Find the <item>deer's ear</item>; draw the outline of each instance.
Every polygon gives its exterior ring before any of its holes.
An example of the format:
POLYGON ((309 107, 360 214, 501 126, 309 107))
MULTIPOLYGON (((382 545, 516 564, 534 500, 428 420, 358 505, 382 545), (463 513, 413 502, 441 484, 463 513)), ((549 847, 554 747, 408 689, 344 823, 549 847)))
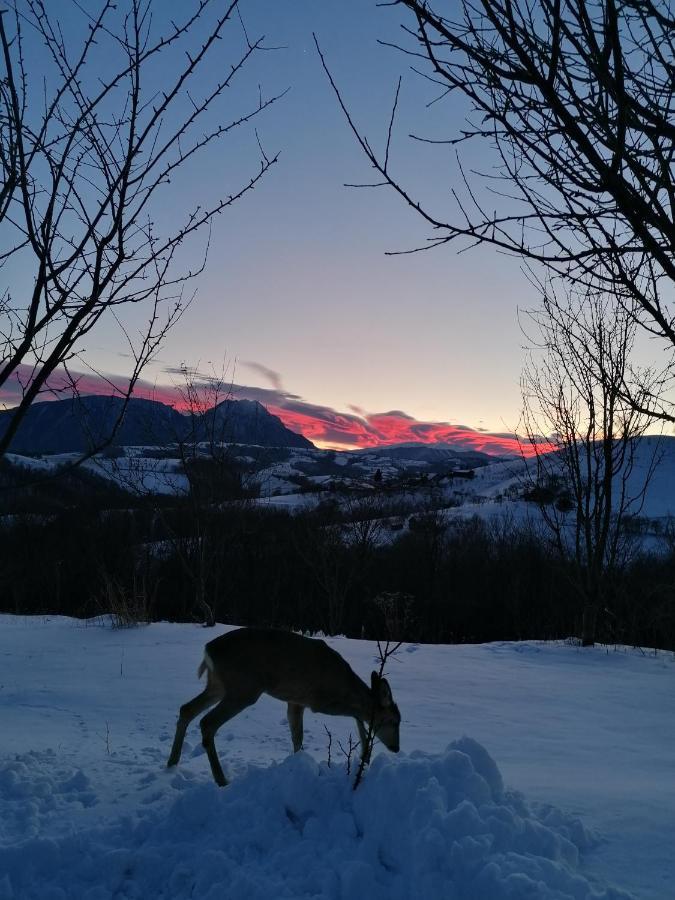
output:
POLYGON ((387 707, 393 705, 393 696, 389 685, 385 678, 380 678, 378 688, 380 702, 383 707, 387 707))
POLYGON ((376 671, 371 671, 371 688, 374 693, 378 691, 380 681, 380 677, 376 671))

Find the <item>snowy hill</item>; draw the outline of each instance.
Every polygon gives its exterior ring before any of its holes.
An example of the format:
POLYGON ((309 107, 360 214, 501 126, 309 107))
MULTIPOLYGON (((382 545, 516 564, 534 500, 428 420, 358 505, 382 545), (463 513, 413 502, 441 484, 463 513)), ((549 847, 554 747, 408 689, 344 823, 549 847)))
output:
MULTIPOLYGON (((170 897, 174 900, 268 900, 279 897, 325 900, 436 900, 672 900, 675 877, 675 783, 672 777, 672 749, 675 742, 675 660, 671 654, 541 643, 446 646, 405 645, 389 666, 391 686, 402 713, 401 754, 378 753, 361 787, 354 793, 338 748, 354 725, 348 720, 306 715, 306 752, 292 757, 284 706, 267 696, 220 729, 217 743, 232 785, 220 790, 213 782, 193 724, 179 769, 165 769, 178 706, 200 689, 194 671, 211 632, 195 626, 160 624, 118 631, 61 618, 0 617, 0 896, 5 900, 96 900, 170 897), (326 724, 332 733, 332 766, 328 768, 326 724)), ((330 642, 363 677, 373 668, 374 645, 334 638, 330 642)))

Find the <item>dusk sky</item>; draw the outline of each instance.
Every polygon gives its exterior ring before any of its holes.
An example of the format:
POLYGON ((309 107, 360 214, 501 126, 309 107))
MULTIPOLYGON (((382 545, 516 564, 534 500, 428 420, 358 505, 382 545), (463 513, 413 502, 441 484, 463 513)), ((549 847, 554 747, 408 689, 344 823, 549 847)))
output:
MULTIPOLYGON (((241 3, 244 22, 251 39, 264 33, 268 45, 283 48, 256 55, 220 109, 232 117, 259 91, 270 94, 289 87, 289 93, 257 121, 258 135, 268 156, 280 151, 279 161, 259 186, 215 222, 207 268, 197 283, 198 295, 143 376, 160 391, 176 382, 175 370, 183 363, 204 373, 225 368, 239 395, 261 399, 295 428, 322 444, 367 444, 381 440, 448 439, 454 432, 437 423, 503 433, 518 426, 523 338, 517 322, 517 307, 533 306, 538 299, 516 261, 482 247, 458 255, 459 246, 411 255, 387 257, 386 250, 406 250, 424 243, 429 234, 423 223, 387 189, 348 189, 343 183, 373 181, 370 168, 351 134, 320 65, 311 35, 314 31, 354 117, 376 147, 383 147, 398 74, 403 74, 399 116, 391 152, 393 167, 413 192, 449 219, 454 213, 451 189, 461 183, 453 152, 410 141, 409 132, 439 137, 449 135, 465 114, 461 104, 436 103, 426 108, 438 91, 410 70, 408 59, 376 41, 397 39, 406 11, 361 0, 270 0, 241 3)), ((195 203, 194 198, 229 193, 258 165, 259 149, 252 129, 225 141, 189 169, 156 216, 171 216, 195 203)), ((123 335, 110 324, 90 336, 83 360, 98 371, 120 377, 127 371, 123 335)), ((183 16, 184 3, 157 3, 156 15, 183 16)), ((490 166, 487 148, 474 147, 466 164, 490 166)), ((49 9, 65 11, 64 22, 74 8, 68 0, 54 0, 49 9)), ((207 75, 230 61, 223 41, 223 59, 214 57, 207 75)), ((125 313, 125 324, 143 323, 143 312, 125 313)), ((237 21, 231 27, 232 40, 239 42, 242 28, 237 21)))

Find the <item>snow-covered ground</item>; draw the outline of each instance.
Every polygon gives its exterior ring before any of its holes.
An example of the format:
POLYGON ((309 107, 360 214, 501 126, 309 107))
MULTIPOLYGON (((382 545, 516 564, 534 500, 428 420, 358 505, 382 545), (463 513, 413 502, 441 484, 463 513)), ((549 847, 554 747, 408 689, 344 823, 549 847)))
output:
MULTIPOLYGON (((165 770, 178 705, 200 691, 195 673, 203 643, 215 634, 196 626, 160 624, 120 631, 61 618, 1 617, 0 622, 0 899, 13 900, 104 900, 108 898, 193 900, 293 898, 507 900, 619 900, 672 900, 675 890, 675 659, 672 654, 536 643, 505 643, 476 646, 404 646, 389 667, 391 685, 402 713, 401 754, 379 753, 358 792, 353 792, 337 747, 354 727, 349 721, 306 714, 305 752, 292 757, 283 705, 267 697, 221 728, 216 743, 232 784, 223 790, 214 785, 193 724, 179 769, 165 770), (328 740, 324 724, 332 730, 332 767, 326 765, 328 740)), ((365 677, 373 666, 373 644, 339 639, 328 641, 365 677)))

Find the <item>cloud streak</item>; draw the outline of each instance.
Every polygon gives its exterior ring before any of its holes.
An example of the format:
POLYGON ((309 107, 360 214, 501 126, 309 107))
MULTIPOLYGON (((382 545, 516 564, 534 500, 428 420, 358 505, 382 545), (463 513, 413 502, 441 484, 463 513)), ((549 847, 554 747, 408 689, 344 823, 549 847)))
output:
POLYGON ((243 361, 243 365, 251 369, 261 375, 269 381, 274 389, 279 391, 283 391, 281 375, 277 372, 262 364, 254 361, 243 361))
MULTIPOLYGON (((376 413, 370 413, 352 404, 347 412, 340 412, 331 407, 307 402, 300 396, 284 389, 279 374, 259 364, 248 363, 271 383, 271 388, 237 384, 226 385, 219 398, 247 399, 258 401, 292 430, 302 434, 320 446, 342 449, 364 448, 411 442, 452 444, 456 449, 479 451, 495 455, 524 453, 531 456, 534 452, 527 442, 521 444, 517 436, 511 433, 494 433, 464 425, 421 421, 400 410, 376 413)), ((133 396, 166 403, 182 411, 186 409, 185 392, 179 381, 172 385, 162 385, 140 380, 133 396)), ((121 377, 78 373, 76 377, 80 394, 107 394, 125 391, 127 382, 121 377)), ((0 404, 10 407, 17 404, 21 397, 21 383, 27 383, 30 377, 30 367, 20 367, 15 380, 0 390, 0 404)), ((61 399, 66 396, 69 383, 65 373, 58 373, 50 380, 48 390, 40 399, 61 399)), ((192 373, 208 395, 209 377, 200 373, 192 373)), ((181 369, 175 369, 175 374, 180 375, 181 369)))

